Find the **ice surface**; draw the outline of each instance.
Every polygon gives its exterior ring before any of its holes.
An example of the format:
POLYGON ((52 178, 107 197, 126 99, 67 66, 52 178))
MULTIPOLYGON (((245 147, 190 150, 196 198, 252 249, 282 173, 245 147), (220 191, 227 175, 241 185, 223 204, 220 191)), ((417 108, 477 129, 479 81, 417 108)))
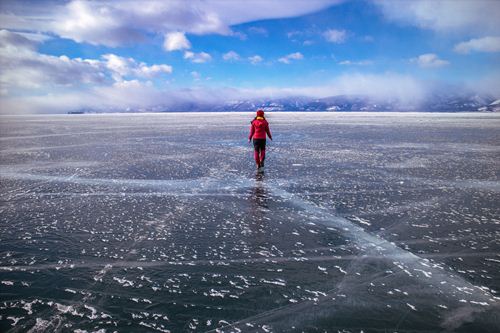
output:
POLYGON ((168 114, 20 116, 0 116, 0 231, 0 331, 132 331, 137 332, 220 331, 226 332, 333 331, 499 331, 500 256, 499 114, 329 113, 275 113, 268 116, 275 141, 269 142, 265 173, 255 173, 251 146, 245 143, 251 114, 168 114))

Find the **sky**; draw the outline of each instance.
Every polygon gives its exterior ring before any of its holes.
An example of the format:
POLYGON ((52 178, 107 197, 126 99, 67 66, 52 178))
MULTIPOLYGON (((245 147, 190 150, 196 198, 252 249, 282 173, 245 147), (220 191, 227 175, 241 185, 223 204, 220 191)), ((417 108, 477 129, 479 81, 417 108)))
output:
POLYGON ((466 91, 500 97, 500 0, 424 0, 406 1, 376 0, 265 0, 75 1, 18 1, 1 0, 0 5, 0 112, 4 114, 43 113, 61 113, 81 109, 143 110, 156 105, 170 105, 184 101, 210 103, 257 98, 280 98, 290 96, 304 96, 318 98, 348 94, 361 94, 377 98, 393 98, 414 103, 435 92, 466 91))

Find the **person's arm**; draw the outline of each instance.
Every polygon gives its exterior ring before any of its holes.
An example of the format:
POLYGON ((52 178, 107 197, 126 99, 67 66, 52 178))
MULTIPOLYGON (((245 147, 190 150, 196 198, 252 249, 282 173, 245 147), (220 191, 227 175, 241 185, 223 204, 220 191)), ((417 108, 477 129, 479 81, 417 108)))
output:
POLYGON ((255 128, 253 123, 252 121, 251 126, 250 133, 248 138, 249 142, 252 138, 255 132, 255 128))
POLYGON ((272 139, 272 137, 268 123, 266 126, 266 132, 268 136, 270 139, 271 141, 272 139))

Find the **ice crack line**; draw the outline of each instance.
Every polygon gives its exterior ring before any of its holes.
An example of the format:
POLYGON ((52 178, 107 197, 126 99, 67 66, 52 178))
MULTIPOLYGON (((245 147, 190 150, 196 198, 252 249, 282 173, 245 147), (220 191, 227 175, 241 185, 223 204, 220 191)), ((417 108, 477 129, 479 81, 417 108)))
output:
POLYGON ((314 221, 323 225, 341 230, 358 245, 367 245, 373 248, 382 256, 400 263, 400 268, 409 275, 425 281, 429 284, 440 285, 440 290, 445 290, 455 297, 473 297, 483 302, 490 304, 495 303, 499 298, 491 294, 491 293, 444 269, 440 266, 434 264, 427 259, 422 258, 411 252, 403 249, 381 237, 372 234, 345 218, 332 214, 327 210, 282 189, 268 183, 266 187, 272 195, 281 197, 293 205, 304 210, 307 213, 315 217, 314 221), (471 295, 470 290, 476 291, 471 295))
MULTIPOLYGON (((153 179, 123 179, 101 178, 84 178, 76 176, 76 174, 65 176, 55 175, 57 176, 16 172, 8 169, 0 170, 0 177, 6 179, 34 181, 41 181, 57 183, 69 183, 78 185, 97 186, 116 186, 134 189, 156 189, 164 191, 181 191, 178 193, 186 192, 190 194, 195 194, 202 191, 228 190, 227 181, 224 185, 220 180, 209 177, 204 177, 196 179, 183 179, 175 180, 153 179)), ((240 184, 235 183, 232 180, 231 185, 239 187, 245 186, 249 186, 250 181, 240 179, 240 184)))
MULTIPOLYGON (((358 245, 367 245, 380 254, 381 258, 386 258, 410 276, 423 282, 430 286, 439 286, 439 291, 445 292, 449 296, 461 302, 466 298, 471 299, 470 304, 491 305, 496 305, 499 298, 494 296, 486 290, 472 284, 459 276, 453 274, 442 267, 433 263, 399 247, 393 243, 367 232, 361 227, 342 217, 332 214, 327 210, 284 190, 278 186, 267 183, 264 186, 270 194, 283 198, 293 205, 303 210, 314 218, 315 223, 341 230, 358 245)), ((270 324, 274 322, 283 320, 286 316, 291 316, 295 319, 287 318, 294 321, 299 317, 304 316, 311 306, 310 300, 269 310, 247 318, 242 319, 220 328, 206 332, 243 331, 261 331, 253 324, 270 324)), ((320 298, 320 301, 330 302, 329 295, 320 298)), ((414 309, 413 305, 406 303, 410 308, 414 309)), ((484 311, 481 308, 475 312, 484 311)))
MULTIPOLYGON (((260 185, 266 188, 269 194, 283 198, 292 205, 302 210, 317 223, 338 229, 360 246, 369 246, 381 256, 398 263, 400 269, 412 276, 433 285, 440 285, 440 290, 445 290, 454 297, 473 297, 477 300, 491 304, 499 299, 487 291, 474 285, 463 278, 454 274, 446 269, 399 247, 395 244, 370 233, 347 219, 336 215, 317 205, 283 189, 283 181, 278 184, 262 180, 260 185), (470 290, 476 291, 471 295, 470 290), (421 273, 422 268, 426 273, 421 273)), ((7 179, 30 180, 87 185, 104 185, 123 188, 125 186, 131 189, 155 189, 163 191, 175 191, 181 195, 205 195, 210 192, 217 193, 238 190, 255 187, 255 180, 250 179, 233 174, 218 174, 219 178, 207 177, 185 180, 147 180, 125 179, 101 179, 61 176, 40 175, 25 173, 21 173, 5 169, 0 171, 0 176, 7 179)))

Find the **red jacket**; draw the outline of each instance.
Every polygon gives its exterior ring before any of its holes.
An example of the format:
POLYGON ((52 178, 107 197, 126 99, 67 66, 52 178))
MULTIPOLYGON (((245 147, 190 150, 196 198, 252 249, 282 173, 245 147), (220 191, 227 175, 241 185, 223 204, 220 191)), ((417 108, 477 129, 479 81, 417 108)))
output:
POLYGON ((258 139, 266 139, 266 132, 268 137, 272 140, 272 137, 267 120, 261 117, 258 117, 251 122, 251 127, 249 136, 249 140, 253 139, 251 138, 258 139))

